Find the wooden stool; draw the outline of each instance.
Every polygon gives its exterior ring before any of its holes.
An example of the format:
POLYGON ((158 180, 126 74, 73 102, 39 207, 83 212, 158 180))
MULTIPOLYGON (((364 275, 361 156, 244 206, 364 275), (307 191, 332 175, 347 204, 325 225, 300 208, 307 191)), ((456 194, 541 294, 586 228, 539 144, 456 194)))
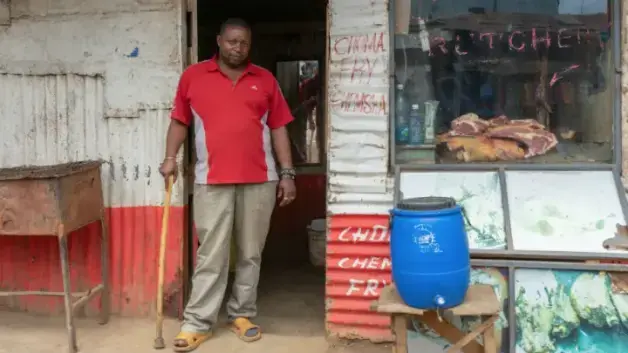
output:
POLYGON ((31 295, 60 296, 64 298, 66 326, 68 337, 68 352, 74 353, 78 350, 73 318, 76 311, 97 295, 101 294, 100 324, 108 323, 110 312, 108 277, 108 234, 105 220, 100 171, 101 161, 87 161, 53 166, 27 167, 0 169, 0 236, 56 236, 59 245, 60 265, 63 283, 63 292, 25 291, 0 292, 0 296, 20 296, 31 295), (101 283, 84 292, 71 292, 68 247, 68 235, 73 231, 81 228, 98 220, 102 226, 101 242, 101 283))
POLYGON ((462 317, 467 316, 478 316, 482 318, 483 322, 466 335, 454 326, 445 321, 440 319, 436 311, 416 309, 408 306, 402 300, 393 284, 384 288, 378 300, 372 303, 371 310, 392 315, 393 329, 396 338, 393 352, 400 353, 407 353, 407 330, 409 317, 413 316, 453 344, 444 352, 449 353, 455 353, 466 347, 463 351, 467 353, 498 353, 493 328, 501 310, 499 302, 491 286, 485 285, 474 285, 470 286, 464 302, 456 307, 444 310, 442 314, 462 317), (483 336, 484 345, 480 344, 475 340, 479 335, 483 336))

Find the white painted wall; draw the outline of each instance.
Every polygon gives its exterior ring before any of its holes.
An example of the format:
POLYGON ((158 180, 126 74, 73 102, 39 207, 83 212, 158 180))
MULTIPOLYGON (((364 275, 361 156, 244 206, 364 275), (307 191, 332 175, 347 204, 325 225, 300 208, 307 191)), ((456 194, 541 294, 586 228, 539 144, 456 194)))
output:
MULTIPOLYGON (((177 0, 58 0, 20 0, 11 2, 11 20, 9 26, 0 26, 0 135, 2 142, 0 153, 0 167, 52 164, 84 159, 102 158, 110 162, 102 168, 108 206, 159 205, 163 197, 163 182, 157 172, 158 166, 163 157, 164 141, 172 99, 182 67, 182 55, 180 9, 177 0)), ((182 204, 182 190, 177 190, 173 200, 175 204, 182 204)))
POLYGON ((328 212, 333 215, 346 214, 387 214, 392 205, 392 180, 389 175, 389 58, 390 52, 389 37, 388 2, 384 0, 330 0, 330 43, 328 79, 328 96, 330 126, 328 146, 328 212))

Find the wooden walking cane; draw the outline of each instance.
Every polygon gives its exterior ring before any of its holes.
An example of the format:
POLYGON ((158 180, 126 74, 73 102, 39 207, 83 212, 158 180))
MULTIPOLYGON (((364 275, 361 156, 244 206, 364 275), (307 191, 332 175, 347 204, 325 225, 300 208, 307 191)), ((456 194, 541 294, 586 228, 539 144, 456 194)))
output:
POLYGON ((161 349, 165 348, 165 343, 163 337, 163 323, 164 319, 163 312, 163 302, 164 292, 163 294, 165 263, 165 255, 168 227, 171 195, 174 181, 174 176, 171 175, 168 179, 168 184, 164 201, 159 252, 158 274, 157 303, 156 337, 153 345, 155 349, 161 349))

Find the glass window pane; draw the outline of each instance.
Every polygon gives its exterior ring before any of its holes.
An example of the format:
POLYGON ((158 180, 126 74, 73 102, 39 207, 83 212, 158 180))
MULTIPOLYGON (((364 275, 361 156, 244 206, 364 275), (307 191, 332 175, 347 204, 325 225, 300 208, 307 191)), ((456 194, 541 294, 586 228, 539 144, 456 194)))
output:
POLYGON ((584 172, 566 171, 546 171, 540 172, 506 171, 507 191, 513 242, 513 250, 530 251, 560 251, 564 252, 599 253, 615 252, 624 254, 623 250, 606 250, 603 245, 606 240, 613 237, 617 230, 616 224, 625 224, 623 212, 617 188, 612 171, 588 171, 584 172))
POLYGON ((390 117, 394 120, 394 135, 397 163, 470 163, 477 162, 558 164, 563 163, 612 163, 613 79, 612 47, 609 0, 394 0, 394 109, 390 117))
POLYGON ((453 197, 464 210, 463 215, 470 248, 477 250, 486 250, 505 249, 507 245, 502 201, 500 180, 497 172, 407 172, 400 173, 399 188, 402 198, 408 198, 434 196, 453 197))

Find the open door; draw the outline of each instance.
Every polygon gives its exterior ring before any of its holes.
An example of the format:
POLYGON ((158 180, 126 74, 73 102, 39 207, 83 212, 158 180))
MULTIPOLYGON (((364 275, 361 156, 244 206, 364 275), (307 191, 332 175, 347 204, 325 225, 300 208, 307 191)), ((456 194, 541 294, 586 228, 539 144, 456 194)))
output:
MULTIPOLYGON (((183 296, 182 309, 187 303, 191 288, 191 272, 194 268, 194 255, 196 247, 195 245, 194 228, 192 213, 193 202, 194 166, 195 159, 194 146, 192 139, 188 138, 184 148, 184 160, 183 173, 184 177, 187 182, 185 185, 187 197, 186 230, 182 247, 183 255, 182 284, 183 288, 183 296)), ((197 0, 182 0, 182 29, 183 59, 183 70, 189 66, 198 62, 198 29, 197 0)), ((188 131, 188 136, 193 136, 193 125, 188 131)))
MULTIPOLYGON (((222 23, 230 17, 241 17, 251 25, 252 42, 250 57, 252 62, 274 74, 288 100, 295 119, 288 127, 293 147, 293 164, 299 169, 296 183, 298 198, 292 205, 274 210, 264 250, 258 291, 259 319, 263 327, 281 322, 283 336, 294 337, 305 331, 321 338, 325 336, 325 279, 324 256, 325 233, 321 226, 307 226, 323 224, 326 216, 326 159, 325 154, 326 102, 323 85, 326 67, 327 33, 327 2, 318 0, 262 2, 251 2, 247 0, 231 0, 226 2, 217 0, 187 0, 187 54, 190 64, 209 59, 215 55, 218 48, 215 39, 222 23)), ((187 243, 184 296, 188 297, 195 260, 197 243, 190 218, 187 243)), ((193 187, 194 146, 190 144, 186 146, 190 154, 188 173, 190 192, 193 187)), ((188 215, 193 214, 193 195, 188 193, 188 215)))
POLYGON ((187 61, 186 65, 188 66, 198 62, 198 27, 197 4, 197 0, 186 0, 187 4, 186 15, 186 30, 187 36, 186 40, 187 48, 187 61))

